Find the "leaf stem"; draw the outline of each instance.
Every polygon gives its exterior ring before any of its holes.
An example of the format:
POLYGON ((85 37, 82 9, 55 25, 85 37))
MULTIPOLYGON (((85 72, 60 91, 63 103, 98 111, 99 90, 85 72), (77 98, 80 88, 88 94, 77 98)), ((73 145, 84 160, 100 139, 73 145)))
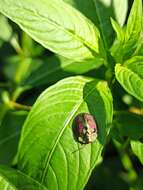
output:
POLYGON ((30 106, 25 105, 17 103, 18 102, 10 101, 10 104, 12 108, 20 109, 25 110, 29 110, 27 111, 31 110, 32 107, 30 106))
POLYGON ((17 54, 22 55, 23 55, 23 51, 18 42, 17 38, 14 36, 13 36, 10 41, 10 42, 12 46, 15 50, 17 53, 17 54))
POLYGON ((131 112, 139 115, 143 115, 143 110, 135 107, 131 107, 129 110, 129 112, 131 112))

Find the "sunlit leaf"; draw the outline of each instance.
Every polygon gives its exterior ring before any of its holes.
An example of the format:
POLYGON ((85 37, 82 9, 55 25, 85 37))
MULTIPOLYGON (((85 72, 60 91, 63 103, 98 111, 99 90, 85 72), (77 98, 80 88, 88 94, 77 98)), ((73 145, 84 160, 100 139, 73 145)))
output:
POLYGON ((101 33, 102 38, 104 43, 104 47, 107 48, 111 46, 114 37, 113 32, 110 21, 110 17, 112 17, 117 20, 120 25, 123 25, 125 21, 127 12, 128 4, 127 0, 112 0, 114 1, 108 0, 64 0, 64 1, 69 3, 73 6, 79 10, 87 17, 94 22, 99 29, 101 33))
POLYGON ((13 0, 5 0, 0 2, 0 12, 1 12, 8 17, 17 24, 36 41, 40 43, 40 44, 54 52, 64 56, 70 58, 77 60, 92 59, 99 51, 99 44, 98 42, 100 34, 99 34, 98 30, 92 22, 85 17, 78 11, 61 0, 54 0, 50 1, 44 0, 35 0, 37 1, 29 0, 24 0, 26 1, 21 0, 17 1, 13 0), (64 9, 64 14, 62 13, 64 9))
POLYGON ((50 190, 57 189, 68 190, 66 189, 78 190, 82 190, 86 183, 92 170, 98 162, 102 150, 106 140, 106 138, 110 129, 112 118, 112 98, 106 82, 102 81, 89 79, 82 77, 73 77, 62 80, 49 88, 39 97, 30 113, 28 118, 24 126, 20 142, 18 154, 18 168, 40 182, 50 190), (93 143, 87 144, 81 149, 82 145, 77 142, 73 133, 72 127, 74 127, 74 119, 77 114, 82 112, 86 112, 92 114, 96 119, 98 126, 98 139, 93 143))
POLYGON ((114 42, 111 48, 111 53, 117 62, 122 62, 122 61, 127 59, 135 52, 137 47, 138 47, 138 43, 140 43, 142 30, 142 25, 143 21, 142 16, 143 16, 142 11, 142 0, 134 0, 130 13, 130 14, 127 21, 127 25, 125 29, 121 29, 119 26, 117 30, 117 24, 115 29, 115 25, 114 23, 114 28, 117 34, 117 38, 114 42), (121 35, 121 33, 123 33, 122 38, 118 38, 122 35, 119 36, 119 30, 121 35))
POLYGON ((118 81, 126 91, 138 99, 138 100, 143 101, 143 67, 143 57, 141 56, 136 56, 127 61, 122 65, 121 64, 117 64, 115 67, 115 72, 116 78, 118 81))
POLYGON ((131 141, 131 147, 133 152, 138 158, 143 165, 143 143, 139 141, 131 141))

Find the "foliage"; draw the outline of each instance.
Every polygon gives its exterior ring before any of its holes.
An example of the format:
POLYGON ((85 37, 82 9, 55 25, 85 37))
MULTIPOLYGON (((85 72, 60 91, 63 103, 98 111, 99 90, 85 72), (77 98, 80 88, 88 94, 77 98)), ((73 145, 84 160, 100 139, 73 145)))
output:
POLYGON ((143 53, 142 25, 143 21, 142 0, 129 1, 125 0, 47 0, 27 0, 23 1, 5 0, 0 0, 0 123, 0 189, 14 190, 18 189, 31 190, 67 190, 110 189, 141 190, 143 176, 141 168, 143 163, 143 53), (98 132, 97 138, 94 142, 83 145, 77 141, 73 129, 75 125, 75 118, 80 113, 90 113, 96 121, 98 132))

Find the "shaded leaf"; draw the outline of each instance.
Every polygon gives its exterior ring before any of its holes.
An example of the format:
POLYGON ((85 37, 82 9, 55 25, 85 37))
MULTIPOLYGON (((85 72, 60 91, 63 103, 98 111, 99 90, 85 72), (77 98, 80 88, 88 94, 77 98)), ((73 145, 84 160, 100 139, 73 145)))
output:
POLYGON ((136 98, 141 101, 143 101, 143 67, 143 57, 141 56, 136 56, 125 62, 124 65, 118 64, 116 64, 115 69, 115 74, 116 78, 121 85, 125 90, 136 98))
POLYGON ((131 141, 131 147, 133 152, 138 158, 143 165, 143 143, 139 141, 131 141))
MULTIPOLYGON (((109 158, 111 159, 104 159, 104 162, 96 168, 94 169, 92 174, 90 180, 89 178, 88 184, 87 184, 85 189, 83 190, 90 190, 94 189, 99 190, 103 189, 104 190, 115 190, 113 189, 120 190, 129 190, 129 185, 126 180, 122 177, 124 171, 123 171, 121 163, 119 159, 115 157, 109 158), (111 186, 112 183, 112 188, 111 186)), ((107 152, 109 150, 108 148, 107 152)))
POLYGON ((42 61, 38 59, 33 59, 29 57, 21 57, 18 55, 14 56, 12 56, 8 57, 5 61, 5 64, 3 68, 4 73, 8 79, 20 85, 23 81, 27 79, 30 75, 32 73, 36 70, 38 70, 41 65, 42 65, 42 61))
POLYGON ((31 111, 28 118, 25 123, 22 134, 18 154, 18 165, 19 169, 28 174, 50 189, 53 190, 65 190, 69 189, 76 190, 82 190, 86 183, 92 170, 98 162, 101 152, 106 140, 112 119, 112 98, 106 82, 102 81, 89 79, 82 77, 71 77, 61 81, 47 89, 38 99, 31 111), (98 126, 98 138, 94 143, 85 145, 81 150, 77 150, 82 147, 75 139, 73 134, 72 127, 74 127, 74 119, 77 114, 82 112, 86 112, 92 114, 96 119, 98 126))
POLYGON ((41 55, 44 51, 45 50, 44 47, 43 47, 35 42, 31 37, 24 32, 22 34, 22 46, 21 44, 23 52, 25 56, 30 57, 34 57, 41 56, 41 55))
POLYGON ((102 59, 94 59, 90 61, 78 62, 73 61, 75 60, 70 60, 63 57, 54 56, 50 56, 52 57, 47 58, 41 66, 36 69, 36 71, 32 72, 30 76, 22 83, 22 85, 30 87, 37 86, 45 84, 47 84, 55 82, 65 77, 80 74, 82 74, 91 70, 97 68, 103 64, 104 60, 102 59))
POLYGON ((47 190, 47 188, 46 188, 40 184, 38 183, 40 182, 36 181, 25 174, 18 170, 15 170, 7 167, 3 165, 0 165, 0 189, 3 190, 47 190))
POLYGON ((142 190, 143 184, 143 175, 141 175, 143 174, 139 175, 137 180, 136 181, 132 186, 132 189, 135 190, 142 190))
POLYGON ((4 117, 0 127, 0 162, 4 164, 8 164, 11 165, 11 163, 17 151, 18 142, 21 130, 21 128, 25 119, 27 115, 27 112, 23 111, 11 112, 9 111, 4 117))
POLYGON ((35 1, 31 0, 24 0, 26 1, 21 0, 17 1, 11 0, 5 0, 0 2, 0 12, 1 12, 8 17, 17 24, 36 41, 45 47, 65 57, 70 58, 77 60, 92 59, 99 51, 99 47, 98 43, 99 35, 98 29, 94 26, 92 22, 82 15, 82 14, 72 7, 60 0, 46 1, 48 0, 39 0, 35 1), (62 13, 64 9, 64 14, 62 13))
POLYGON ((140 115, 139 115, 132 113, 124 111, 120 112, 115 112, 113 124, 113 128, 111 134, 113 138, 118 139, 125 137, 129 137, 130 139, 135 140, 140 138, 143 137, 143 117, 140 115))

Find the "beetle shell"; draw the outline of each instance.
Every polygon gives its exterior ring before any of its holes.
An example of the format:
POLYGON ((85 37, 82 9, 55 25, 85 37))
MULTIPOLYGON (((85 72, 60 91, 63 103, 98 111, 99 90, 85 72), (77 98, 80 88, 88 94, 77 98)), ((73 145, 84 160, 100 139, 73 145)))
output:
POLYGON ((97 125, 92 115, 91 115, 87 113, 82 113, 78 115, 77 116, 75 119, 75 125, 74 132, 78 142, 82 143, 83 144, 87 144, 91 143, 95 141, 97 137, 97 125))

